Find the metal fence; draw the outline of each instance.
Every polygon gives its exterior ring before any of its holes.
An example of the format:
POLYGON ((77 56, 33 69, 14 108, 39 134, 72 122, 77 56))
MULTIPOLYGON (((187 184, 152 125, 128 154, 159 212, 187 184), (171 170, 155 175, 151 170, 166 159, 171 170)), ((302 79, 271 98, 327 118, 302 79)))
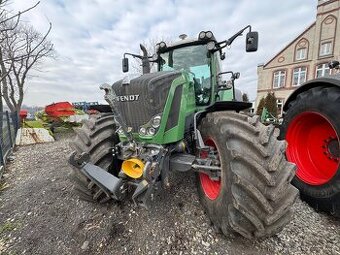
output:
POLYGON ((17 131, 19 127, 19 118, 17 113, 11 113, 7 111, 5 112, 0 112, 0 179, 1 177, 5 168, 8 156, 10 155, 15 144, 15 140, 17 131))

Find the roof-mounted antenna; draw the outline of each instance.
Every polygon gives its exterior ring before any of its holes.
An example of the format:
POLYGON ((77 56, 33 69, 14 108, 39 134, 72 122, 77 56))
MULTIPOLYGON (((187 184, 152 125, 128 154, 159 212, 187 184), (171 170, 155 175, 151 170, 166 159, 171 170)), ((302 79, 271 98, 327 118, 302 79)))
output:
POLYGON ((186 34, 183 34, 179 35, 179 37, 182 41, 183 40, 187 38, 187 35, 186 34))

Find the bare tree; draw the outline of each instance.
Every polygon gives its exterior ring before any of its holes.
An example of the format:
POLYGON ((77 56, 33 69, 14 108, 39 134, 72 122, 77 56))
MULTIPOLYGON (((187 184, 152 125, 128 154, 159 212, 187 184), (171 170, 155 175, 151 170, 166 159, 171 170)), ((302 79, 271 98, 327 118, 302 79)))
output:
POLYGON ((30 7, 26 9, 15 14, 13 14, 6 9, 10 3, 10 1, 8 0, 0 0, 0 30, 1 32, 8 31, 15 29, 19 23, 21 15, 33 9, 37 6, 39 5, 40 1, 37 2, 37 3, 30 7), (9 22, 10 24, 10 25, 8 24, 9 22))
MULTIPOLYGON (((35 8, 40 2, 38 2, 32 6, 24 10, 14 14, 8 10, 8 6, 10 5, 10 1, 8 0, 0 0, 0 49, 2 53, 4 51, 1 45, 7 39, 8 33, 8 32, 12 31, 17 28, 18 24, 19 24, 21 15, 35 8)), ((10 65, 10 67, 6 69, 6 73, 4 68, 0 68, 0 70, 2 70, 0 74, 0 83, 9 75, 7 74, 12 70, 10 65)), ((3 112, 3 104, 2 97, 3 93, 2 92, 2 88, 1 83, 0 86, 0 112, 3 112)), ((5 64, 6 60, 2 58, 0 62, 4 64, 5 64)))
POLYGON ((51 31, 52 25, 50 24, 48 31, 43 35, 36 31, 32 26, 28 25, 24 26, 18 25, 15 29, 5 32, 7 35, 0 46, 0 69, 2 74, 6 74, 5 78, 1 80, 2 90, 2 95, 7 105, 12 112, 20 110, 24 96, 24 87, 27 76, 30 70, 37 68, 42 59, 53 55, 53 44, 46 38, 51 31))

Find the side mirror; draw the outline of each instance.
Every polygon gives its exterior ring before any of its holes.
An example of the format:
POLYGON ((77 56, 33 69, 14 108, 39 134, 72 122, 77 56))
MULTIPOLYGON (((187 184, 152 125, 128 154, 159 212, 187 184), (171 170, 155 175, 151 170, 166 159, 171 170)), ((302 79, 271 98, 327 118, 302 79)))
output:
POLYGON ((240 73, 239 72, 235 72, 233 75, 234 80, 235 79, 239 79, 240 75, 240 73))
POLYGON ((122 71, 125 73, 129 71, 129 59, 127 58, 123 58, 122 61, 122 71))
POLYGON ((252 52, 257 51, 258 47, 258 32, 248 32, 246 36, 246 52, 252 52))

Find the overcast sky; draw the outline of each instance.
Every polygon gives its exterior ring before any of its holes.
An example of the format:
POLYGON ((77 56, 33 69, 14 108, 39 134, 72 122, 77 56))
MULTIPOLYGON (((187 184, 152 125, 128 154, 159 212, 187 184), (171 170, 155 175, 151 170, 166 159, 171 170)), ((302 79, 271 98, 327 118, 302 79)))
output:
MULTIPOLYGON (((121 70, 121 59, 124 51, 139 53, 139 43, 150 39, 154 40, 160 38, 175 38, 184 33, 194 38, 201 30, 211 30, 219 41, 226 39, 245 26, 251 24, 254 30, 259 31, 259 50, 254 53, 246 53, 244 38, 237 39, 227 53, 227 57, 223 62, 224 70, 241 71, 241 78, 236 81, 236 86, 243 91, 248 93, 251 99, 255 99, 256 95, 257 79, 256 68, 259 63, 264 63, 277 53, 315 20, 317 0, 290 0, 284 1, 262 0, 241 0, 237 1, 227 0, 182 0, 147 0, 143 1, 109 0, 41 0, 40 5, 32 11, 24 15, 23 19, 31 24, 42 33, 48 29, 48 21, 52 22, 53 26, 49 39, 54 43, 58 59, 45 61, 41 72, 37 73, 27 81, 24 104, 41 106, 60 101, 103 101, 103 93, 98 89, 99 85, 105 82, 112 83, 124 76, 121 70)), ((37 2, 32 0, 13 0, 12 9, 21 10, 37 2)))

